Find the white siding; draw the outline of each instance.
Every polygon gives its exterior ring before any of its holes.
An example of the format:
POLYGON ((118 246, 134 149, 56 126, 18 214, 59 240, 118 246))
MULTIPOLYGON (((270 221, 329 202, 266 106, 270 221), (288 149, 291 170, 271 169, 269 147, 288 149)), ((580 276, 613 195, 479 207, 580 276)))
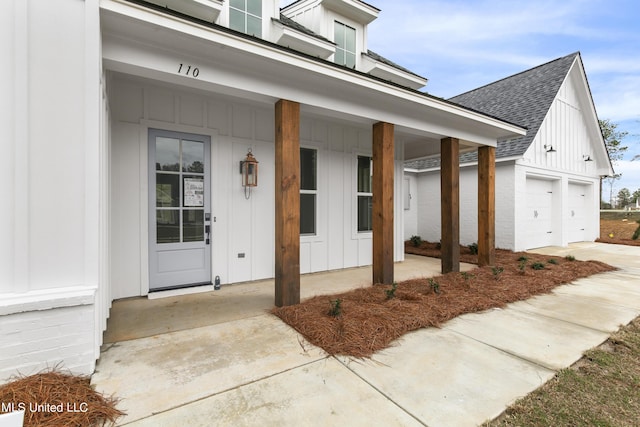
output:
MULTIPOLYGON (((140 79, 131 79, 118 75, 112 83, 113 136, 111 165, 112 265, 113 299, 148 293, 147 262, 147 128, 152 127, 211 135, 212 200, 212 277, 220 276, 222 284, 269 278, 274 276, 274 111, 271 105, 244 103, 234 99, 192 93, 176 87, 155 85, 140 79), (237 165, 250 147, 259 162, 259 186, 253 190, 250 200, 245 200, 237 165)), ((301 146, 318 149, 317 235, 301 237, 301 273, 322 271, 372 264, 372 233, 356 233, 356 158, 358 154, 371 155, 372 129, 303 115, 301 121, 301 146)), ((400 140, 396 143, 395 204, 396 261, 404 259, 402 244, 403 221, 402 210, 402 144, 400 140)))
POLYGON ((108 276, 101 265, 108 261, 107 218, 104 195, 107 191, 105 154, 109 132, 102 124, 109 122, 106 94, 101 86, 101 78, 98 1, 65 0, 33 4, 18 0, 6 2, 1 24, 0 50, 7 66, 1 71, 2 91, 0 119, 7 134, 0 142, 4 155, 0 161, 0 196, 7 206, 0 215, 0 340, 4 343, 0 359, 0 382, 18 371, 28 373, 65 361, 64 367, 85 374, 91 373, 98 353, 110 301, 107 284, 108 276), (68 298, 56 298, 60 295, 81 295, 81 303, 70 303, 68 298), (51 46, 65 46, 57 50, 51 46))

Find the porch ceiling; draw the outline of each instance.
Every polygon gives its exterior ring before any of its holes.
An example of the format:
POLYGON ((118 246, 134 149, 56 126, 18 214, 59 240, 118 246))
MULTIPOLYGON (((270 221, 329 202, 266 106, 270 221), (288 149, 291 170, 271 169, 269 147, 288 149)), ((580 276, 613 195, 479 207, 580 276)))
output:
POLYGON ((367 124, 382 121, 395 124, 397 135, 409 135, 416 152, 410 158, 428 155, 433 143, 445 137, 459 138, 463 146, 486 145, 495 146, 498 138, 524 134, 525 130, 517 126, 471 111, 437 98, 391 84, 319 59, 303 55, 261 40, 241 35, 221 27, 195 23, 126 2, 107 0, 100 3, 103 44, 103 65, 108 69, 206 91, 238 97, 273 105, 279 99, 293 100, 302 104, 302 112, 367 124), (188 75, 179 72, 180 63, 198 67, 198 76, 188 75))

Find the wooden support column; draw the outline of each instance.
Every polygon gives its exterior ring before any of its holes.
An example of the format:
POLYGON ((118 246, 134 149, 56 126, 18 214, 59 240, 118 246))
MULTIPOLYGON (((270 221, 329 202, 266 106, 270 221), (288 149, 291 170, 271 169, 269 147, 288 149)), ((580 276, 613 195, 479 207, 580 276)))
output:
POLYGON ((300 132, 300 103, 280 99, 275 106, 275 305, 279 307, 299 304, 300 298, 300 148, 299 136, 300 132))
POLYGON ((495 264, 495 147, 484 146, 478 149, 478 266, 491 266, 495 264))
POLYGON ((394 124, 380 122, 373 125, 373 177, 372 181, 373 187, 373 210, 372 214, 373 236, 373 284, 392 284, 394 280, 394 265, 393 261, 394 245, 394 124))
POLYGON ((441 227, 442 232, 441 241, 441 259, 442 273, 455 272, 460 271, 459 225, 459 140, 455 138, 442 138, 441 143, 441 227))

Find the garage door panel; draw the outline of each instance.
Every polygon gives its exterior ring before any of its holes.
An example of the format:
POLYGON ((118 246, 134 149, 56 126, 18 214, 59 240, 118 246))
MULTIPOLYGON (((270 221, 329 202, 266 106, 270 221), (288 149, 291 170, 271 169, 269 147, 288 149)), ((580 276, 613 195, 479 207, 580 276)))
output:
POLYGON ((553 220, 552 216, 553 196, 553 181, 528 178, 527 181, 527 197, 526 224, 527 228, 526 233, 527 239, 526 243, 527 249, 542 247, 551 245, 553 241, 553 220))
POLYGON ((574 184, 570 183, 568 191, 568 212, 567 233, 568 243, 586 241, 587 223, 587 215, 588 205, 587 200, 590 189, 589 185, 574 184))

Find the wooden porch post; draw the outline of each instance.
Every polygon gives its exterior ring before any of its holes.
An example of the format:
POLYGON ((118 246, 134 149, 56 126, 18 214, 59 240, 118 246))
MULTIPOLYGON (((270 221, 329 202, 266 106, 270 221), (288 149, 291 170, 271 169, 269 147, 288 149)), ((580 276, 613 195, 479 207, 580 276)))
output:
POLYGON ((392 284, 394 280, 394 265, 393 261, 394 245, 394 124, 379 122, 373 125, 373 209, 372 215, 373 235, 373 284, 392 284))
POLYGON ((300 153, 299 135, 300 131, 300 103, 280 99, 275 105, 275 305, 279 307, 298 304, 300 300, 300 153))
POLYGON ((460 271, 459 224, 459 139, 449 137, 441 139, 441 220, 442 224, 441 249, 441 263, 442 273, 455 272, 460 271))
POLYGON ((495 264, 495 147, 483 146, 478 149, 478 266, 490 266, 495 264))

